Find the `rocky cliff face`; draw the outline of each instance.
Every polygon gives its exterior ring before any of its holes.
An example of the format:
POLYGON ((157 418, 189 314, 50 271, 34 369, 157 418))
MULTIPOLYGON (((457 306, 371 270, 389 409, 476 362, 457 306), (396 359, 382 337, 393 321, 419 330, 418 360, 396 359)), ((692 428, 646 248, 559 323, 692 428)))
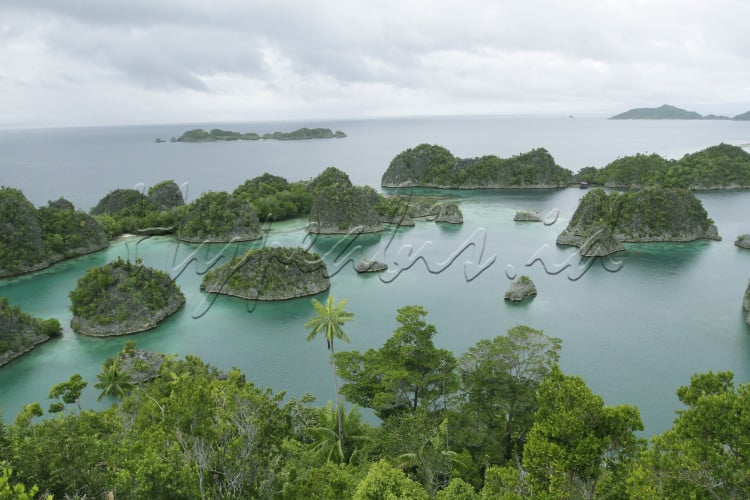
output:
POLYGON ((513 220, 519 222, 541 222, 541 218, 539 213, 537 212, 521 211, 517 211, 514 216, 513 220))
POLYGON ((572 173, 555 164, 554 159, 546 150, 540 148, 509 158, 499 158, 494 156, 466 159, 455 158, 446 148, 435 145, 422 144, 414 148, 406 150, 395 157, 382 177, 381 186, 386 187, 426 187, 460 189, 517 188, 554 188, 567 186, 572 177, 572 173))
POLYGON ((207 292, 229 295, 252 300, 272 301, 289 299, 317 294, 329 288, 330 284, 327 268, 320 256, 300 248, 276 247, 266 247, 259 249, 251 250, 241 257, 233 259, 230 263, 207 273, 200 288, 207 292))
POLYGON ((377 214, 374 207, 379 200, 378 195, 372 188, 365 186, 343 186, 336 184, 331 186, 320 189, 315 195, 309 218, 308 232, 319 234, 339 234, 379 232, 384 229, 381 216, 377 214))
POLYGON ((588 255, 604 255, 623 249, 621 242, 684 242, 702 239, 721 239, 716 228, 699 201, 689 190, 658 188, 606 194, 601 188, 590 191, 581 201, 567 228, 557 238, 557 244, 581 247, 588 255))
POLYGON ((463 224, 463 216, 460 209, 456 203, 446 203, 438 205, 438 213, 434 222, 456 224, 463 224))
POLYGON ((505 294, 505 299, 515 302, 520 302, 527 298, 535 296, 537 294, 537 290, 532 280, 527 275, 522 275, 512 282, 510 287, 505 294))
POLYGON ((750 249, 750 234, 743 234, 739 236, 738 237, 735 242, 735 245, 741 248, 750 249))

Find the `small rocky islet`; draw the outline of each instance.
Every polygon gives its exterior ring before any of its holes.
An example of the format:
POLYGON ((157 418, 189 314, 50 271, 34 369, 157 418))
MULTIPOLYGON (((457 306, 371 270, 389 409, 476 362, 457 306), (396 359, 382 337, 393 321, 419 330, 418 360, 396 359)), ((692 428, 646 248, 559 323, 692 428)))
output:
POLYGON ((529 276, 523 275, 513 280, 505 295, 504 299, 513 302, 521 302, 537 295, 537 290, 535 285, 529 276))

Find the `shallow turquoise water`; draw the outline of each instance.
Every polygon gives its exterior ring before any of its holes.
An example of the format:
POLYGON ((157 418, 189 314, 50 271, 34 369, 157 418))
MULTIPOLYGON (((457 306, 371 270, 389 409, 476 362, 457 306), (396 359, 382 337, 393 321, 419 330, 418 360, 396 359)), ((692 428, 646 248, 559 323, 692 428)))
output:
MULTIPOLYGON (((355 318, 346 328, 352 343, 338 350, 378 347, 393 333, 396 308, 409 304, 423 305, 430 313, 427 319, 438 327, 437 344, 460 355, 479 340, 501 334, 515 324, 525 324, 563 339, 561 366, 568 373, 579 375, 610 404, 638 404, 649 435, 669 427, 679 404, 673 392, 695 372, 710 370, 734 370, 738 382, 750 381, 750 331, 741 312, 741 298, 750 276, 750 252, 733 247, 734 236, 748 229, 743 216, 750 210, 750 193, 740 192, 699 194, 725 239, 720 242, 627 245, 627 251, 612 258, 581 263, 574 249, 555 247, 554 240, 570 218, 583 192, 576 188, 551 191, 440 192, 459 197, 466 222, 461 226, 447 226, 421 220, 416 227, 360 237, 344 245, 338 237, 307 238, 302 220, 290 221, 272 227, 265 243, 199 246, 180 243, 168 237, 121 239, 105 251, 60 264, 41 273, 0 282, 0 293, 34 315, 58 317, 66 327, 64 335, 0 370, 0 402, 10 420, 24 401, 44 400, 50 386, 79 371, 92 385, 104 359, 121 349, 124 338, 90 339, 70 332, 67 294, 87 268, 118 257, 141 257, 146 264, 172 273, 187 299, 186 306, 156 329, 129 337, 145 348, 182 355, 193 353, 222 368, 239 367, 254 382, 297 397, 312 392, 322 404, 333 394, 325 342, 306 343, 304 323, 313 313, 308 298, 279 303, 251 303, 231 297, 212 297, 197 289, 208 261, 221 252, 228 257, 251 246, 276 244, 308 246, 323 255, 333 276, 331 292, 337 298, 347 298, 355 318), (530 274, 540 293, 530 303, 507 304, 502 298, 512 274, 530 274), (347 255, 356 263, 362 256, 379 258, 392 266, 382 275, 358 275, 347 262, 347 255), (512 222, 515 209, 541 210, 548 215, 548 224, 512 222)), ((96 408, 96 391, 88 388, 83 405, 96 408)))

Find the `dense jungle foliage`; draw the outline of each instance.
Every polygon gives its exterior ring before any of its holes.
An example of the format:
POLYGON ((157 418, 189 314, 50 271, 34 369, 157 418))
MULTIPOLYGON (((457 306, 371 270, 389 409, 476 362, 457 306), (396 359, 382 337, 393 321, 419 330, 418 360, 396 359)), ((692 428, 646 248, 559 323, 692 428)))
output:
POLYGON ((526 326, 516 326, 503 335, 480 341, 460 357, 433 344, 438 331, 425 320, 427 312, 417 305, 398 309, 397 327, 381 348, 335 354, 334 360, 345 383, 341 390, 355 407, 314 406, 312 397, 292 398, 254 386, 236 369, 223 373, 192 356, 162 358, 154 379, 136 384, 124 377, 113 359, 103 366, 95 387, 115 404, 103 411, 81 408, 80 397, 88 383, 76 374, 50 389, 52 417, 39 419, 44 412, 40 403, 28 403, 11 424, 0 424, 0 460, 5 461, 7 482, 33 485, 57 498, 97 498, 111 491, 115 498, 339 498, 344 499, 421 498, 454 499, 507 498, 746 498, 750 492, 750 445, 745 437, 750 433, 750 384, 735 387, 731 372, 695 374, 689 384, 676 390, 682 405, 672 428, 648 442, 637 434, 643 427, 637 408, 629 405, 608 406, 578 377, 565 374, 557 366, 562 341, 526 326), (363 421, 358 406, 374 410, 381 419, 376 426, 363 421))

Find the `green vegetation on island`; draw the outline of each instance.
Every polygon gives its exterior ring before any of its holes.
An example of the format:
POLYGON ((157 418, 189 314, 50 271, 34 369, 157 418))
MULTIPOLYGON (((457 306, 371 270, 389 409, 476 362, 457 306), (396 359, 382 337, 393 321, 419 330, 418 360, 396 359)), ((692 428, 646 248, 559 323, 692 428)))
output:
POLYGON ((190 242, 222 242, 255 240, 261 238, 261 230, 259 221, 255 211, 249 201, 243 197, 231 195, 225 192, 206 192, 188 206, 185 214, 177 229, 176 235, 178 239, 190 242))
POLYGON ((750 325, 750 283, 749 283, 744 296, 743 303, 743 309, 748 312, 748 315, 746 319, 747 324, 750 325))
POLYGON ((655 108, 635 108, 619 114, 609 117, 613 120, 622 119, 672 119, 695 120, 705 119, 701 114, 694 111, 690 111, 666 104, 655 108))
POLYGON ((508 158, 499 158, 492 155, 468 159, 461 159, 453 156, 447 149, 436 145, 421 144, 414 148, 403 151, 395 157, 382 177, 381 186, 386 187, 428 187, 448 189, 534 188, 557 188, 567 186, 571 179, 571 172, 557 165, 551 155, 543 147, 508 158))
POLYGON ((630 405, 608 406, 580 377, 563 374, 558 365, 563 341, 521 324, 503 334, 479 341, 460 357, 435 345, 437 329, 425 320, 428 311, 414 304, 397 310, 396 327, 378 350, 335 352, 334 342, 349 341, 343 326, 355 318, 330 296, 324 305, 315 301, 315 314, 306 324, 308 342, 323 335, 329 352, 335 381, 344 379, 341 391, 355 407, 330 403, 316 408, 310 395, 297 399, 254 386, 238 369, 222 372, 193 356, 163 358, 153 377, 137 383, 120 371, 120 363, 134 351, 133 344, 104 364, 95 387, 115 403, 105 410, 84 410, 80 396, 89 383, 76 373, 50 389, 52 418, 45 418, 40 402, 27 403, 10 426, 0 422, 0 461, 6 469, 3 476, 18 484, 38 485, 38 491, 58 497, 96 497, 112 491, 121 499, 152 498, 351 498, 358 500, 381 498, 446 499, 517 498, 746 498, 750 492, 748 483, 750 384, 735 386, 731 372, 697 374, 676 391, 681 405, 672 428, 648 441, 636 434, 644 429, 638 408, 630 405), (358 406, 374 411, 382 419, 376 426, 363 422, 358 406))
POLYGON ((49 339, 62 335, 61 326, 57 319, 52 318, 45 320, 35 318, 25 313, 17 306, 11 306, 6 297, 0 297, 0 367, 49 339))
POLYGON ((747 234, 742 234, 738 236, 735 242, 735 245, 741 248, 750 249, 750 234, 745 233, 747 234))
POLYGON ((640 190, 633 190, 623 193, 614 192, 608 193, 601 189, 592 189, 582 199, 567 227, 557 238, 557 244, 581 247, 589 255, 605 255, 620 250, 621 242, 657 242, 661 241, 684 242, 702 239, 720 239, 716 228, 700 202, 689 190, 656 187, 640 190), (616 248, 604 242, 613 242, 616 248))
POLYGON ((177 138, 173 138, 171 142, 207 142, 226 141, 249 140, 295 140, 318 139, 345 138, 346 134, 340 130, 334 132, 327 128, 301 128, 290 132, 281 132, 265 133, 262 136, 255 132, 243 133, 218 129, 213 129, 208 132, 202 129, 194 129, 187 131, 177 138))
POLYGON ((144 266, 139 259, 134 263, 118 259, 103 266, 89 268, 83 277, 79 279, 76 287, 70 294, 72 314, 71 326, 76 332, 92 336, 110 336, 130 334, 155 328, 158 323, 178 310, 185 303, 185 298, 173 280, 164 272, 144 266))
POLYGON ((252 204, 261 221, 276 220, 309 215, 313 200, 313 193, 310 188, 310 184, 305 181, 290 183, 286 178, 265 173, 262 175, 248 180, 234 190, 233 196, 245 199, 252 204))
POLYGON ((378 232, 384 229, 381 217, 377 212, 375 208, 383 197, 369 186, 353 186, 347 174, 333 167, 329 167, 311 182, 309 186, 314 196, 309 218, 308 232, 320 234, 341 234, 378 232))
POLYGON ((37 209, 28 201, 20 190, 3 186, 0 190, 0 278, 22 274, 45 268, 59 261, 103 249, 109 245, 104 233, 97 220, 82 212, 76 211, 71 203, 63 198, 55 201, 50 201, 48 206, 37 209))
POLYGON ((242 257, 235 257, 226 265, 210 270, 205 276, 201 285, 203 291, 234 296, 246 299, 268 301, 289 299, 317 294, 329 288, 330 284, 327 268, 324 262, 318 254, 309 252, 301 248, 277 247, 262 247, 264 248, 248 250, 242 257))
POLYGON ((523 275, 513 280, 509 288, 505 294, 505 299, 514 302, 519 302, 523 301, 527 298, 533 297, 537 295, 537 290, 535 285, 529 276, 523 275))
POLYGON ((696 190, 711 189, 750 189, 750 153, 737 146, 723 144, 719 144, 685 156, 678 160, 667 160, 656 154, 638 154, 617 159, 600 169, 589 167, 584 168, 574 177, 578 180, 609 187, 619 188, 657 186, 687 188, 696 190))
POLYGON ((172 180, 165 180, 149 188, 147 194, 135 189, 116 189, 105 195, 91 211, 105 230, 106 235, 110 238, 127 233, 152 234, 162 234, 174 232, 175 228, 182 219, 186 208, 182 193, 176 183, 172 180))

